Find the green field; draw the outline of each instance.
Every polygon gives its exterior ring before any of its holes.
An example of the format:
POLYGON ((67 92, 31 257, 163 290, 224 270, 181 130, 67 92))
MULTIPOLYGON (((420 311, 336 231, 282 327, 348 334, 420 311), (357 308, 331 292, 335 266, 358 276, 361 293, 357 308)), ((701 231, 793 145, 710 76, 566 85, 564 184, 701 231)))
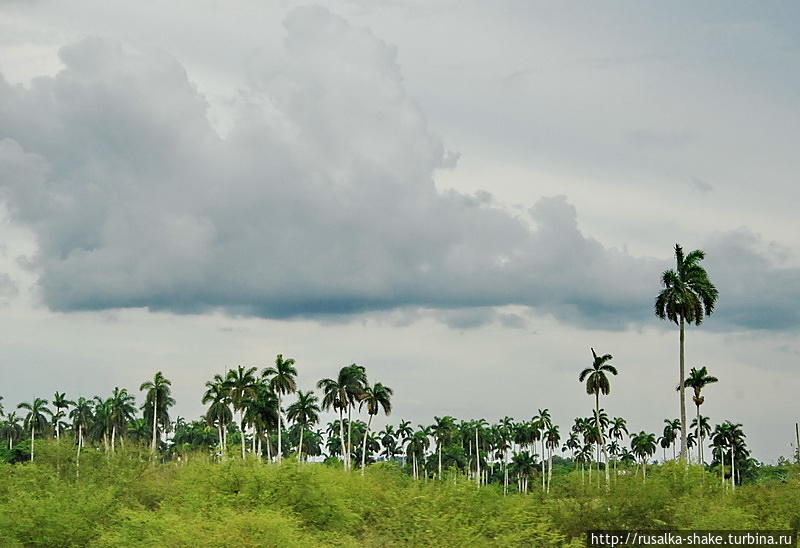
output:
POLYGON ((202 453, 177 462, 150 463, 146 452, 130 449, 112 456, 96 450, 86 450, 76 470, 72 443, 39 443, 36 463, 0 464, 0 546, 278 546, 582 546, 584 530, 596 528, 699 529, 797 529, 800 525, 800 468, 796 465, 760 468, 760 476, 732 491, 722 487, 719 477, 691 466, 686 473, 678 462, 649 468, 646 482, 632 472, 616 476, 608 489, 582 478, 580 472, 556 468, 549 496, 534 488, 531 493, 503 495, 501 485, 478 486, 457 474, 443 480, 415 480, 397 464, 377 463, 361 471, 344 471, 337 465, 286 461, 281 465, 232 458, 219 463, 202 453))

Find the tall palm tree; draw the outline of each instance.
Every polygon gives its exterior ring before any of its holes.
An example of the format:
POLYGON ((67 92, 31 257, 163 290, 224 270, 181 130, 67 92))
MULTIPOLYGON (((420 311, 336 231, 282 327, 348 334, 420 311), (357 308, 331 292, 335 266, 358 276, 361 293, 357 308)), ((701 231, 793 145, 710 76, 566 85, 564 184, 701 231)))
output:
POLYGON ((279 416, 278 410, 279 406, 277 394, 273 390, 271 386, 262 379, 256 379, 253 391, 243 403, 244 414, 243 419, 243 424, 253 427, 252 450, 260 460, 262 453, 262 439, 266 438, 268 459, 272 459, 272 450, 271 431, 274 426, 280 431, 279 416))
POLYGON ((161 425, 165 431, 169 429, 170 423, 168 412, 168 408, 175 404, 174 399, 170 396, 171 392, 171 381, 163 376, 162 372, 158 371, 154 376, 153 380, 142 383, 139 389, 141 391, 146 391, 146 397, 141 409, 143 410, 145 419, 152 428, 152 432, 151 451, 154 456, 157 451, 160 434, 159 425, 161 425))
POLYGON ((346 410, 348 414, 348 433, 350 432, 349 415, 351 403, 356 401, 356 395, 360 395, 363 391, 363 386, 366 382, 366 375, 363 367, 354 364, 341 368, 336 379, 325 378, 319 381, 316 386, 323 390, 322 410, 332 409, 339 412, 340 438, 343 445, 342 457, 345 469, 350 469, 350 453, 349 442, 345 445, 344 426, 344 415, 346 410))
POLYGON ((51 403, 55 411, 53 412, 56 440, 60 439, 60 419, 66 416, 66 411, 69 407, 74 405, 74 402, 66 399, 65 393, 55 392, 54 397, 51 403))
POLYGON ((255 374, 258 368, 254 367, 247 368, 240 365, 234 370, 229 370, 225 379, 225 384, 232 404, 235 411, 238 411, 240 416, 239 425, 241 432, 241 454, 243 461, 245 457, 245 431, 244 416, 246 403, 255 397, 256 381, 255 374))
POLYGON ((593 359, 592 366, 585 369, 579 374, 579 382, 586 382, 586 392, 590 395, 595 395, 596 404, 595 411, 595 421, 600 432, 600 437, 597 443, 598 453, 598 461, 601 447, 606 461, 605 472, 606 484, 609 480, 608 461, 603 438, 603 427, 598 423, 600 413, 599 402, 599 398, 600 394, 607 395, 610 393, 610 383, 607 374, 617 375, 618 373, 615 367, 608 362, 614 358, 609 354, 605 354, 599 357, 593 348, 591 348, 593 359))
POLYGON ((294 366, 295 360, 291 358, 284 359, 282 354, 277 354, 275 362, 275 366, 264 369, 261 377, 268 381, 271 388, 277 396, 278 404, 278 461, 280 464, 282 457, 282 432, 283 426, 281 402, 281 396, 284 395, 294 393, 297 389, 296 381, 297 371, 294 366))
MULTIPOLYGON (((700 407, 704 402, 704 397, 701 392, 704 387, 710 384, 718 382, 718 378, 709 375, 706 367, 704 365, 699 369, 693 367, 690 371, 689 377, 684 380, 684 386, 692 388, 694 393, 693 400, 696 406, 696 418, 694 422, 699 429, 700 424, 700 407)), ((696 429, 696 436, 698 440, 698 464, 704 463, 703 450, 703 432, 696 429)))
POLYGON ((360 403, 359 407, 366 405, 369 416, 363 441, 361 469, 363 474, 366 462, 366 457, 367 441, 372 419, 382 408, 385 415, 389 415, 392 409, 391 400, 393 393, 392 389, 377 381, 373 386, 367 385, 363 387, 363 392, 359 398, 360 403))
POLYGON ((116 434, 119 433, 121 437, 126 433, 128 424, 135 414, 135 398, 124 388, 115 387, 110 400, 110 422, 112 427, 111 442, 111 451, 115 452, 115 444, 116 434))
POLYGON ((703 250, 695 250, 686 255, 680 245, 675 244, 676 269, 663 272, 661 279, 663 287, 655 299, 655 315, 673 322, 680 328, 679 379, 681 431, 680 460, 688 465, 687 430, 687 424, 685 404, 685 354, 684 350, 685 330, 685 323, 700 325, 705 316, 713 313, 718 295, 717 289, 711 282, 705 269, 698 264, 706 257, 703 250))
POLYGON ((216 426, 218 431, 219 446, 221 455, 225 455, 227 451, 227 426, 233 419, 233 415, 230 409, 230 405, 229 390, 224 378, 217 373, 212 381, 207 381, 205 385, 207 389, 202 398, 202 403, 210 406, 205 415, 206 422, 212 426, 216 426))
POLYGON ((664 425, 663 436, 666 439, 667 447, 673 446, 673 461, 676 457, 675 452, 675 443, 678 437, 678 434, 681 430, 681 425, 680 420, 676 418, 677 419, 664 419, 665 427, 664 425))
POLYGON ((552 421, 550 413, 548 409, 538 409, 538 414, 533 417, 532 421, 537 431, 536 439, 541 440, 542 457, 542 491, 546 490, 545 468, 546 458, 546 449, 545 445, 546 441, 545 436, 546 431, 552 426, 552 421))
POLYGON ((79 397, 69 414, 69 417, 72 421, 74 430, 77 431, 77 449, 76 466, 79 466, 81 452, 84 441, 84 433, 89 427, 93 419, 91 401, 83 397, 79 397))
POLYGON ((550 425, 544 436, 546 440, 546 447, 548 450, 548 467, 547 490, 549 494, 551 481, 552 480, 553 452, 559 445, 561 439, 558 425, 550 425))
POLYGON ((14 440, 21 438, 24 432, 23 428, 19 423, 22 419, 16 415, 15 411, 10 413, 6 414, 2 423, 0 423, 0 432, 2 432, 2 436, 8 441, 8 448, 9 450, 13 448, 14 440))
POLYGON ((298 447, 298 461, 302 463, 302 454, 304 431, 310 428, 319 421, 319 415, 320 409, 317 396, 311 391, 305 392, 297 391, 297 401, 290 405, 287 409, 287 420, 292 422, 300 426, 300 433, 298 447))
POLYGON ((709 418, 702 415, 700 415, 691 421, 690 428, 694 430, 699 441, 698 446, 699 459, 699 464, 704 465, 705 463, 705 449, 703 440, 711 435, 711 428, 709 418))
POLYGON ((634 454, 640 458, 643 468, 643 482, 646 481, 646 468, 647 458, 655 453, 656 449, 656 439, 655 434, 649 433, 643 431, 632 436, 631 447, 634 454))
POLYGON ((29 411, 24 419, 24 427, 31 431, 31 449, 30 460, 33 461, 34 457, 35 433, 37 429, 42 430, 46 428, 48 424, 47 419, 45 415, 50 415, 53 413, 46 407, 49 401, 39 398, 35 398, 32 403, 23 402, 18 405, 18 409, 23 409, 29 411))

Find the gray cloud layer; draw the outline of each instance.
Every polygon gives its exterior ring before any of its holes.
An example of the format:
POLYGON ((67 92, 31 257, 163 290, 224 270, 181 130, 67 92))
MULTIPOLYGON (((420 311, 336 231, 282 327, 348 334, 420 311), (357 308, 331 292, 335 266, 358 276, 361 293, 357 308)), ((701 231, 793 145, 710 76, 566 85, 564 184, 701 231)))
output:
MULTIPOLYGON (((457 155, 446 150, 404 88, 394 48, 319 7, 294 9, 286 20, 285 57, 278 63, 255 63, 250 85, 229 135, 220 137, 209 122, 206 103, 178 61, 161 51, 137 51, 99 39, 88 39, 60 51, 65 68, 55 77, 40 77, 27 89, 0 82, 0 184, 12 218, 33 230, 40 250, 32 262, 46 305, 59 311, 138 307, 193 313, 218 308, 233 313, 276 318, 325 314, 336 315, 413 306, 447 309, 474 309, 510 304, 532 306, 570 322, 598 328, 616 328, 649 316, 659 271, 670 264, 609 248, 579 232, 575 208, 562 196, 543 198, 529 210, 530 218, 517 218, 494 206, 486 196, 437 191, 433 179, 436 170, 452 167, 457 155)), ((798 269, 780 268, 755 235, 741 232, 722 235, 709 244, 709 268, 718 267, 724 324, 741 327, 785 328, 800 325, 798 269), (748 276, 762 292, 757 297, 741 276, 748 276)), ((481 323, 481 314, 445 313, 442 320, 460 328, 481 323)), ((679 146, 683 136, 643 136, 647 145, 679 146)))

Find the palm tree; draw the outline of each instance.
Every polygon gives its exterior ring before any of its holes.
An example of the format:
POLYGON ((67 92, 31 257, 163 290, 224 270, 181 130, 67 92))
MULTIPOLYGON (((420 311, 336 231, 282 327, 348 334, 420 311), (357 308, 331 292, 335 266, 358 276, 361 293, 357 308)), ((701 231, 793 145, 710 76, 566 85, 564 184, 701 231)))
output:
POLYGON ((90 401, 83 397, 79 397, 69 414, 69 418, 72 419, 73 428, 77 431, 78 436, 77 443, 77 451, 76 466, 80 465, 80 456, 84 440, 84 433, 89 427, 93 419, 92 412, 92 406, 90 401))
POLYGON ((643 482, 646 481, 646 468, 647 458, 655 453, 656 447, 656 441, 655 434, 649 433, 643 431, 638 434, 632 436, 631 447, 634 454, 640 458, 643 468, 643 482))
POLYGON ((127 389, 123 388, 115 387, 110 400, 110 422, 112 427, 111 442, 111 451, 115 452, 115 442, 117 431, 121 436, 125 434, 129 421, 135 416, 135 398, 127 392, 127 389))
POLYGON ((560 442, 560 434, 558 425, 551 425, 545 434, 546 443, 546 447, 548 450, 548 467, 547 490, 548 494, 550 490, 550 485, 552 478, 552 466, 553 452, 558 446, 560 442))
POLYGON ((290 405, 287 409, 287 420, 292 422, 300 427, 300 433, 298 447, 298 461, 302 462, 302 454, 304 431, 318 422, 320 409, 317 396, 311 391, 305 392, 297 391, 297 401, 290 405))
POLYGON ((419 476, 419 461, 424 462, 425 451, 427 450, 430 444, 429 436, 430 432, 427 428, 420 425, 418 430, 411 435, 407 440, 406 449, 406 455, 411 457, 412 465, 412 475, 416 480, 419 476))
POLYGON ((336 379, 325 378, 319 381, 316 386, 323 390, 322 410, 332 409, 339 412, 340 438, 344 448, 342 452, 345 470, 350 468, 350 456, 349 441, 345 446, 344 425, 344 414, 346 409, 348 413, 348 433, 350 432, 349 417, 351 402, 355 401, 356 395, 363 393, 363 386, 366 382, 366 375, 363 367, 354 364, 341 368, 336 379))
MULTIPOLYGON (((689 377, 684 380, 684 385, 693 389, 694 394, 693 399, 696 406, 696 419, 693 421, 698 429, 700 425, 700 407, 704 402, 704 396, 700 393, 704 387, 710 384, 718 382, 718 378, 709 375, 706 367, 702 366, 699 370, 695 367, 691 368, 689 377)), ((703 450, 703 432, 699 430, 695 430, 698 441, 698 464, 704 463, 703 450)))
POLYGON ((667 441, 667 447, 673 446, 673 461, 676 457, 675 452, 675 443, 681 428, 680 420, 676 418, 672 420, 668 419, 664 419, 665 427, 664 425, 663 436, 667 441))
POLYGON ((552 425, 551 417, 548 409, 538 409, 538 414, 532 418, 533 424, 537 431, 536 438, 537 439, 541 440, 542 454, 542 490, 546 491, 545 469, 544 471, 546 454, 545 441, 545 433, 552 425))
POLYGON ((225 379, 225 385, 232 404, 235 411, 238 411, 240 416, 239 425, 241 432, 241 454, 243 461, 245 457, 245 430, 244 417, 246 402, 252 401, 255 395, 256 380, 254 375, 257 370, 256 366, 247 368, 240 365, 234 370, 229 370, 225 379))
POLYGON ((65 410, 74 405, 74 402, 66 399, 65 393, 61 393, 55 392, 54 397, 51 403, 55 410, 53 414, 55 428, 56 440, 60 439, 60 419, 66 416, 65 410))
POLYGON ((364 435, 362 453, 362 475, 366 462, 366 454, 368 434, 373 417, 377 414, 382 407, 385 415, 389 415, 391 411, 391 397, 393 393, 392 389, 378 382, 371 386, 367 385, 363 388, 363 392, 360 397, 359 409, 364 405, 366 405, 369 417, 364 435))
POLYGON ((165 431, 169 429, 170 423, 168 412, 168 408, 175 404, 174 399, 170 396, 171 392, 171 381, 164 377, 160 371, 154 375, 153 381, 147 381, 141 384, 139 390, 146 391, 146 398, 142 408, 145 420, 152 425, 152 432, 151 451, 154 456, 158 448, 158 441, 160 437, 159 424, 162 425, 165 431))
POLYGON ((700 325, 705 316, 713 313, 718 294, 717 290, 708 277, 706 270, 698 264, 706 257, 703 250, 695 250, 684 256, 682 246, 675 244, 676 269, 663 272, 661 282, 664 288, 658 294, 655 301, 655 315, 673 322, 680 327, 679 378, 681 433, 680 460, 687 464, 687 423, 685 405, 685 357, 684 353, 685 323, 700 325))
POLYGON ((699 448, 700 465, 705 465, 705 449, 703 439, 711 435, 711 428, 709 418, 699 414, 691 423, 690 428, 694 429, 699 440, 698 446, 699 448))
POLYGON ((291 358, 284 359, 282 354, 277 354, 275 362, 275 367, 266 368, 262 373, 262 378, 267 379, 271 388, 277 396, 278 402, 278 461, 280 464, 282 457, 282 437, 281 432, 283 428, 281 401, 281 396, 285 394, 290 394, 295 392, 297 388, 295 378, 298 372, 294 366, 295 360, 291 358))
MULTIPOLYGON (((256 379, 254 386, 254 390, 243 403, 244 414, 242 424, 252 426, 254 434, 252 438, 252 450, 260 460, 262 453, 262 439, 265 438, 267 443, 267 456, 271 461, 272 451, 271 431, 273 426, 277 427, 279 433, 281 428, 279 423, 278 402, 278 397, 269 384, 262 379, 256 379)), ((242 443, 244 444, 244 437, 242 443)))
POLYGON ((512 458, 512 471, 516 474, 518 483, 518 491, 523 494, 527 493, 528 487, 528 478, 532 476, 536 468, 536 460, 538 455, 532 454, 527 451, 523 451, 515 454, 512 458))
POLYGON ((47 427, 48 423, 47 419, 44 415, 52 415, 52 413, 46 406, 49 401, 39 398, 35 398, 32 403, 23 402, 18 405, 18 409, 26 409, 28 412, 24 419, 24 427, 30 430, 31 434, 31 453, 30 460, 33 461, 34 457, 35 433, 36 429, 42 430, 47 427))
POLYGON ((8 448, 9 450, 13 448, 14 440, 21 438, 24 431, 19 423, 22 419, 16 415, 16 412, 12 412, 5 415, 5 419, 0 424, 0 430, 4 438, 6 438, 8 442, 8 448))
POLYGON ((605 474, 606 484, 609 480, 608 459, 605 453, 605 448, 603 436, 603 427, 598 423, 600 410, 599 405, 599 398, 600 394, 607 395, 610 393, 610 384, 607 373, 617 375, 618 373, 615 367, 608 362, 614 358, 609 354, 598 356, 592 347, 591 349, 593 360, 592 366, 585 369, 579 374, 579 382, 586 382, 586 392, 590 395, 595 395, 596 402, 595 413, 595 422, 600 432, 600 436, 597 443, 598 453, 598 462, 600 449, 602 449, 606 463, 605 470, 605 474))
POLYGON ((205 416, 206 421, 209 425, 216 426, 218 431, 219 445, 221 455, 225 455, 227 451, 227 426, 233 419, 233 415, 230 409, 229 389, 221 375, 217 374, 212 381, 207 381, 205 385, 207 389, 204 394, 202 400, 202 404, 210 404, 205 416))

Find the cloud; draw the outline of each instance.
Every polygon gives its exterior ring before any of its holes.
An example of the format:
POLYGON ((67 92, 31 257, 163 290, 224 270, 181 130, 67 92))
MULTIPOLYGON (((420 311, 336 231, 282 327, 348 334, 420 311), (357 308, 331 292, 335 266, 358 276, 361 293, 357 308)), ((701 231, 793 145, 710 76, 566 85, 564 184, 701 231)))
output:
POLYGON ((62 311, 143 307, 189 314, 218 309, 230 314, 275 318, 306 317, 340 319, 359 312, 421 308, 442 309, 441 320, 461 328, 492 321, 517 328, 522 322, 491 310, 508 304, 530 306, 564 321, 594 328, 620 328, 649 317, 662 262, 606 247, 579 230, 576 209, 562 196, 542 198, 522 217, 502 211, 488 193, 439 192, 433 182, 437 170, 452 168, 459 155, 447 150, 405 88, 394 47, 321 8, 297 8, 287 16, 284 56, 256 61, 229 131, 221 138, 209 122, 207 102, 176 59, 161 51, 141 50, 93 37, 61 49, 60 56, 65 68, 54 77, 39 77, 27 88, 0 83, 0 188, 13 220, 33 230, 39 249, 31 264, 46 305, 62 311))

